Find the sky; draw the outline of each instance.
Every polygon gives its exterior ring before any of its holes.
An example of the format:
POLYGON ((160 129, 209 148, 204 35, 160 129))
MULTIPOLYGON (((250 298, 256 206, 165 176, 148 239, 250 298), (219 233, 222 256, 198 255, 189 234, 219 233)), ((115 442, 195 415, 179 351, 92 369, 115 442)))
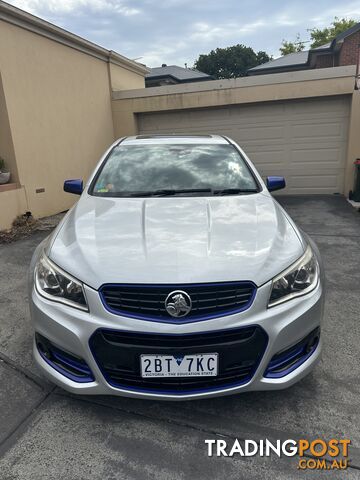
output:
POLYGON ((279 56, 279 48, 283 39, 295 40, 297 32, 305 40, 310 39, 307 29, 315 27, 321 28, 329 25, 335 16, 340 17, 353 18, 360 21, 360 0, 271 0, 7 0, 12 4, 97 44, 152 67, 160 66, 164 63, 192 67, 199 54, 206 53, 218 47, 225 47, 241 43, 252 48, 256 51, 262 50, 275 57, 279 56))

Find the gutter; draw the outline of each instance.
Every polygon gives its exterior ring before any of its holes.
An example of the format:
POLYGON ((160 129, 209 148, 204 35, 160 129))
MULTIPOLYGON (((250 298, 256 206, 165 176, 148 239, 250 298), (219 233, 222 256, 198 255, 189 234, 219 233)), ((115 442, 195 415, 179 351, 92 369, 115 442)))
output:
POLYGON ((200 81, 209 81, 215 79, 211 76, 201 77, 190 78, 184 79, 180 79, 177 77, 171 74, 167 74, 165 75, 160 75, 152 76, 146 75, 145 80, 154 81, 170 78, 174 80, 176 84, 183 83, 190 83, 200 81))
POLYGON ((305 63, 298 64, 294 64, 287 66, 271 67, 263 68, 258 68, 254 70, 251 70, 251 69, 246 72, 246 76, 254 76, 258 74, 262 74, 283 73, 294 71, 305 70, 310 68, 309 65, 309 60, 305 63))

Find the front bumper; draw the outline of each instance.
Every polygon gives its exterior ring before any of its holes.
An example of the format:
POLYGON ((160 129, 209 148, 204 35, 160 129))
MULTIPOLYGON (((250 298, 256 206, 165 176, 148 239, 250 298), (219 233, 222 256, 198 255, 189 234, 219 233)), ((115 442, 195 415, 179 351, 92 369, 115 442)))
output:
POLYGON ((73 308, 46 300, 32 286, 30 305, 35 331, 60 348, 84 359, 94 377, 94 381, 82 382, 74 381, 53 368, 40 354, 34 341, 34 356, 37 363, 48 378, 61 387, 73 393, 82 394, 109 394, 140 398, 173 400, 202 398, 233 394, 246 391, 283 389, 290 386, 308 374, 319 359, 321 350, 321 339, 310 356, 296 368, 284 376, 277 378, 266 377, 265 372, 274 355, 296 344, 320 326, 323 313, 324 294, 321 283, 309 294, 269 309, 266 307, 270 292, 271 282, 258 288, 254 302, 248 310, 220 318, 180 325, 160 323, 124 317, 111 313, 104 308, 97 291, 85 286, 90 313, 79 311, 73 308), (94 357, 88 341, 98 329, 144 333, 182 335, 241 328, 248 326, 258 326, 267 334, 267 345, 254 373, 249 381, 240 385, 209 388, 199 391, 180 393, 150 392, 143 389, 114 387, 106 380, 94 357))

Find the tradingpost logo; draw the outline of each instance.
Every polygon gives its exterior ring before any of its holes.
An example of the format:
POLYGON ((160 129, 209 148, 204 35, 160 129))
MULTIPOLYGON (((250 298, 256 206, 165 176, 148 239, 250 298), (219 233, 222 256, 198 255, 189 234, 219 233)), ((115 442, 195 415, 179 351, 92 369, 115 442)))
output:
POLYGON ((291 457, 296 455, 299 457, 297 468, 301 470, 343 470, 348 468, 349 464, 348 456, 349 446, 352 442, 348 439, 331 439, 327 441, 319 438, 313 440, 301 439, 296 440, 292 439, 271 441, 267 439, 263 439, 256 441, 250 439, 240 440, 236 439, 231 443, 221 439, 217 440, 213 439, 208 439, 204 441, 207 446, 207 455, 211 457, 215 456, 219 457, 223 456, 228 457, 238 456, 245 457, 255 457, 253 456, 267 457, 274 455, 280 457, 286 456, 291 457))

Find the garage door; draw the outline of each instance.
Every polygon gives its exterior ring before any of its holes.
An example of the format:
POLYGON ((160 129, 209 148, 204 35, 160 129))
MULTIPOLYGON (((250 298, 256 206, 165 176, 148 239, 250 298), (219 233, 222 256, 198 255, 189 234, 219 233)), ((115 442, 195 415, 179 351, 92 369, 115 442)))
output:
POLYGON ((350 103, 350 98, 345 96, 314 99, 241 105, 214 108, 138 114, 139 133, 145 134, 154 133, 216 133, 229 136, 239 143, 255 164, 263 176, 272 175, 282 175, 286 177, 288 187, 284 193, 304 194, 315 193, 344 193, 344 176, 350 103))

